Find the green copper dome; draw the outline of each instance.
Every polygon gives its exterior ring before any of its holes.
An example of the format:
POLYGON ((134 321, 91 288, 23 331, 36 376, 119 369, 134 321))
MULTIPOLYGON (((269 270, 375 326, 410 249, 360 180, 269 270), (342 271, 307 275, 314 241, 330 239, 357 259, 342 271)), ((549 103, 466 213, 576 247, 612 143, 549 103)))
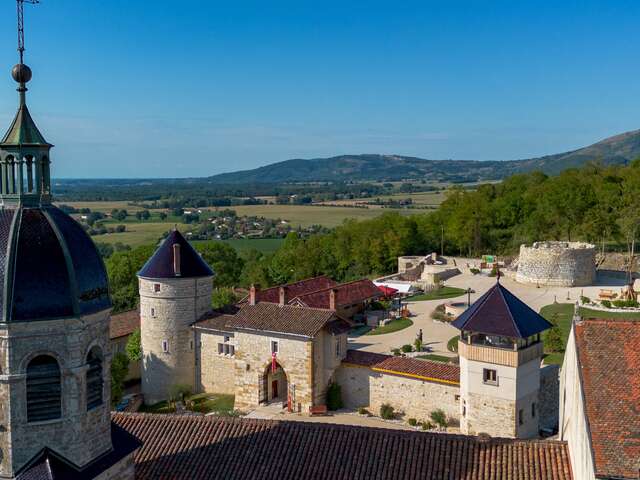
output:
POLYGON ((50 146, 38 129, 30 113, 26 104, 21 104, 9 129, 0 143, 3 146, 50 146))

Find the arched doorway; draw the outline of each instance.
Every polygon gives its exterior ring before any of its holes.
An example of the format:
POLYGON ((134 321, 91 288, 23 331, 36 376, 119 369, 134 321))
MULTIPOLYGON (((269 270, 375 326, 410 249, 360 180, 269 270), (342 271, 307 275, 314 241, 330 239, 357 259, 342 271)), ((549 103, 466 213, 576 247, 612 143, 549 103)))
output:
POLYGON ((287 404, 288 398, 288 387, 289 389, 288 379, 285 371, 279 363, 275 361, 275 370, 273 369, 273 365, 270 364, 266 367, 262 377, 261 394, 261 403, 276 403, 281 402, 283 406, 287 404))

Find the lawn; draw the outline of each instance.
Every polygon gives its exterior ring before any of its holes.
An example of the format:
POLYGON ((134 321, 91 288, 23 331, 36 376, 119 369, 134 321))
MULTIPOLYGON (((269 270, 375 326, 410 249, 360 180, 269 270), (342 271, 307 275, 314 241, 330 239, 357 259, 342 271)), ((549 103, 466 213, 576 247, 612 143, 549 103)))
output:
POLYGON ((414 324, 411 319, 404 318, 394 320, 383 326, 377 327, 365 334, 368 335, 377 335, 386 334, 402 330, 409 327, 414 324))
POLYGON ((444 299, 456 297, 460 296, 466 293, 466 290, 455 287, 444 286, 440 288, 426 293, 413 296, 407 298, 406 301, 422 301, 444 299))
MULTIPOLYGON (((233 413, 234 402, 235 398, 234 395, 216 394, 202 393, 187 397, 187 401, 193 402, 193 411, 201 413, 215 413, 221 415, 229 415, 233 413)), ((139 412, 162 414, 174 413, 175 409, 166 401, 162 401, 152 405, 141 405, 139 412)))
POLYGON ((125 209, 130 213, 134 213, 143 209, 143 207, 130 205, 128 201, 80 201, 76 202, 72 201, 68 202, 63 201, 61 202, 54 202, 58 205, 63 204, 71 206, 77 209, 88 208, 92 211, 107 213, 109 213, 114 209, 125 209))
POLYGON ((419 355, 414 358, 425 360, 447 363, 451 362, 454 358, 441 355, 433 354, 427 354, 423 355, 419 355))
POLYGON ((458 352, 458 345, 459 335, 457 335, 453 337, 447 342, 447 350, 456 353, 458 352))
MULTIPOLYGON (((558 324, 565 348, 571 327, 572 318, 574 313, 574 304, 564 303, 557 303, 549 305, 543 307, 540 312, 542 316, 552 323, 558 324)), ((588 309, 590 308, 580 307, 580 313, 583 318, 598 318, 621 319, 640 319, 640 312, 612 312, 588 309)), ((543 361, 548 364, 562 364, 564 356, 564 348, 562 352, 549 352, 543 361)), ((543 341, 547 337, 548 331, 543 334, 543 341)))

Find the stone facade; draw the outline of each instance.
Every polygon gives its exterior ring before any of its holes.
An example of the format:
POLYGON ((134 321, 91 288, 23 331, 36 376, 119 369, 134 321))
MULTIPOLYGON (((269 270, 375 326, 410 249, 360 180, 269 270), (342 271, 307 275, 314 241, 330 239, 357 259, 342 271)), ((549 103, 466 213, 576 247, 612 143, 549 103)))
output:
POLYGON ((559 423, 559 396, 560 382, 559 377, 560 373, 560 369, 558 365, 544 365, 540 371, 540 388, 538 400, 539 410, 539 427, 552 431, 558 427, 559 423))
POLYGON ((343 402, 347 408, 354 408, 364 407, 369 408, 372 413, 377 414, 384 403, 390 404, 395 410, 404 414, 404 418, 415 418, 420 421, 430 419, 431 412, 437 409, 443 409, 451 424, 457 424, 459 420, 459 399, 460 387, 456 385, 432 382, 409 377, 373 371, 369 368, 360 366, 343 365, 336 373, 336 380, 341 387, 343 402))
POLYGON ((0 324, 0 396, 2 400, 0 408, 0 422, 4 427, 0 433, 0 447, 2 454, 0 465, 0 478, 12 478, 14 473, 44 447, 50 447, 80 468, 111 449, 110 380, 109 309, 95 314, 77 318, 0 324), (26 388, 27 368, 30 361, 39 355, 50 355, 58 361, 61 373, 61 419, 32 423, 27 422, 26 388), (87 411, 86 390, 87 355, 94 346, 98 348, 103 358, 102 366, 103 378, 102 405, 87 411))
POLYGON ((196 355, 196 379, 198 380, 197 391, 214 393, 231 394, 235 394, 235 353, 232 355, 228 353, 219 353, 218 345, 227 343, 235 348, 237 347, 233 332, 223 332, 205 331, 201 329, 196 329, 195 335, 197 348, 196 355))
POLYGON ((596 247, 592 244, 573 242, 536 242, 531 246, 521 245, 517 266, 516 281, 530 284, 567 287, 580 286, 586 286, 594 284, 596 276, 596 247))
POLYGON ((194 350, 195 342, 191 325, 210 309, 212 286, 212 277, 178 278, 165 279, 139 279, 142 361, 142 391, 147 404, 165 400, 168 396, 170 387, 175 384, 187 384, 193 389, 196 385, 195 378, 194 350))

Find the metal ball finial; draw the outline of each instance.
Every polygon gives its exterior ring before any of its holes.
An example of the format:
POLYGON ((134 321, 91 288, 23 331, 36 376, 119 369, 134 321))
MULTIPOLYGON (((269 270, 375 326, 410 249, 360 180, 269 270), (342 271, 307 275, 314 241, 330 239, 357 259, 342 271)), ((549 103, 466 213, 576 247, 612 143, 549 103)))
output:
POLYGON ((12 77, 17 83, 24 84, 28 83, 32 77, 32 72, 30 68, 26 65, 22 63, 19 63, 14 66, 12 70, 12 77))

